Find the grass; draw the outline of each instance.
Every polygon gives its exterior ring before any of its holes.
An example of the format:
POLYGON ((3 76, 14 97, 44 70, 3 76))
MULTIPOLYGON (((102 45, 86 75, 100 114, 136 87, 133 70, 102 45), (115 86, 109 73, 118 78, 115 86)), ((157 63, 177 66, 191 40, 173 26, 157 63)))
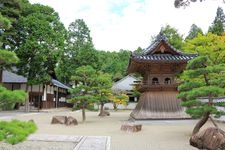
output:
POLYGON ((13 120, 8 122, 6 121, 0 121, 0 141, 4 141, 11 144, 16 144, 25 140, 29 134, 34 133, 37 129, 37 127, 35 123, 31 122, 26 122, 17 120, 13 120))

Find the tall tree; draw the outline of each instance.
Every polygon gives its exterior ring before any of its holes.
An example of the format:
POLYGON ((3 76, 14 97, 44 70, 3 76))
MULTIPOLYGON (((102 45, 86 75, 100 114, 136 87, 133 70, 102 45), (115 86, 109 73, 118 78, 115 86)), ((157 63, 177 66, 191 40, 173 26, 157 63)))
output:
POLYGON ((90 31, 83 19, 77 19, 69 25, 68 31, 68 35, 67 44, 64 55, 62 59, 57 70, 62 81, 64 77, 64 82, 69 82, 69 81, 71 77, 73 73, 74 75, 74 70, 80 66, 87 65, 89 65, 96 69, 98 63, 98 61, 92 40, 91 36, 90 35, 90 31))
POLYGON ((51 7, 45 6, 38 4, 34 4, 26 7, 22 12, 22 16, 19 20, 19 24, 17 30, 18 30, 17 37, 19 44, 14 50, 17 54, 21 61, 18 66, 19 72, 28 78, 28 82, 32 84, 38 77, 38 80, 47 76, 51 77, 56 78, 55 71, 55 66, 59 59, 59 56, 62 54, 64 46, 65 38, 66 31, 62 23, 60 22, 58 14, 51 7))
MULTIPOLYGON (((10 37, 14 43, 13 46, 9 45, 10 48, 16 53, 20 60, 17 66, 18 70, 18 73, 23 75, 23 76, 27 77, 28 81, 28 85, 39 84, 40 83, 44 83, 50 80, 50 77, 56 78, 55 71, 54 72, 55 67, 64 48, 65 36, 66 31, 62 23, 60 22, 58 14, 51 7, 45 6, 38 4, 31 4, 27 3, 22 5, 25 7, 23 7, 20 18, 18 19, 18 23, 15 27, 16 31, 16 34, 10 37)), ((26 111, 28 111, 28 104, 29 102, 27 98, 26 105, 26 111)), ((27 86, 26 90, 28 90, 28 86, 27 86)))
POLYGON ((178 88, 179 92, 179 97, 184 101, 183 104, 187 109, 187 113, 196 118, 201 118, 194 128, 193 134, 197 133, 199 130, 206 122, 211 115, 219 115, 222 113, 215 108, 216 103, 215 100, 218 96, 224 96, 225 92, 224 90, 225 84, 225 78, 224 74, 225 68, 224 60, 225 56, 225 36, 218 36, 211 33, 206 34, 208 35, 203 35, 199 34, 196 38, 187 41, 184 47, 185 50, 192 53, 195 52, 199 54, 199 56, 189 62, 187 66, 187 70, 183 74, 181 78, 183 82, 178 88), (206 98, 206 102, 198 100, 203 97, 206 98))
POLYGON ((173 27, 169 26, 171 25, 167 25, 160 30, 164 33, 168 40, 171 45, 175 47, 175 48, 179 50, 180 49, 182 48, 183 43, 183 39, 182 35, 179 34, 177 29, 173 27))
POLYGON ((209 28, 209 32, 212 32, 213 34, 222 35, 224 31, 225 27, 225 15, 222 8, 220 7, 217 8, 216 16, 212 24, 209 28))
POLYGON ((203 32, 201 28, 194 24, 193 23, 188 34, 186 38, 187 41, 187 39, 190 40, 194 38, 197 37, 198 34, 203 34, 203 32))

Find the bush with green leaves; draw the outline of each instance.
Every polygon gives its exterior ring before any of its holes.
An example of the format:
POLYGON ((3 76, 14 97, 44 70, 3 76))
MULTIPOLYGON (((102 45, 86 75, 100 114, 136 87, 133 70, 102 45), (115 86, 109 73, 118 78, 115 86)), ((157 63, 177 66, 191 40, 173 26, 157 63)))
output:
POLYGON ((0 121, 0 141, 4 141, 11 144, 16 144, 23 141, 27 138, 29 134, 34 133, 37 129, 37 127, 35 123, 31 122, 26 122, 17 120, 13 120, 8 122, 6 121, 0 121))
POLYGON ((4 109, 5 108, 9 108, 16 103, 22 103, 24 102, 26 97, 27 97, 27 93, 21 90, 16 90, 12 91, 8 90, 0 85, 0 108, 4 109))

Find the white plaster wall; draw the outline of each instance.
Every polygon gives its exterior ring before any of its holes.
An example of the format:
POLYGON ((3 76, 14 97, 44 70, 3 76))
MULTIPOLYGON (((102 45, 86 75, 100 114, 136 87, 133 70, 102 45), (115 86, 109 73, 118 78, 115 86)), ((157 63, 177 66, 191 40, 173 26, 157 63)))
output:
POLYGON ((133 86, 130 84, 133 84, 135 80, 136 81, 138 80, 130 76, 128 76, 115 83, 114 84, 112 87, 112 90, 116 90, 117 92, 117 90, 122 91, 129 91, 133 89, 133 86))

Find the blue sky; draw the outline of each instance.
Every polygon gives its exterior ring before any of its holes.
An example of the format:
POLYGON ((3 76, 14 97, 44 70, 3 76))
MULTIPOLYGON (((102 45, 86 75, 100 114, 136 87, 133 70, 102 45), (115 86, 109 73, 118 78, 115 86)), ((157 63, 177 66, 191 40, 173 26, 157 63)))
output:
POLYGON ((168 24, 178 29, 179 33, 186 35, 189 30, 191 25, 194 23, 200 27, 206 32, 209 26, 212 22, 216 14, 216 10, 218 6, 222 7, 225 12, 225 4, 220 0, 208 0, 201 3, 200 2, 191 4, 191 6, 184 9, 183 8, 177 9, 173 7, 174 0, 94 0, 30 0, 31 3, 39 3, 53 7, 58 12, 62 22, 63 22, 67 28, 69 24, 77 19, 84 19, 86 23, 91 31, 91 35, 96 49, 103 50, 117 51, 121 49, 135 50, 139 46, 146 48, 150 43, 151 36, 157 35, 161 27, 168 24))

